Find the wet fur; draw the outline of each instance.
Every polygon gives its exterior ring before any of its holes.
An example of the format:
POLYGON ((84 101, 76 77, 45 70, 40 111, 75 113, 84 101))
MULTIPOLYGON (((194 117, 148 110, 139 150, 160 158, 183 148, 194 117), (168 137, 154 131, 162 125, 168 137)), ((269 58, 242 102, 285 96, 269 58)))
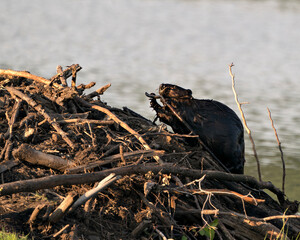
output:
MULTIPOLYGON (((178 86, 170 84, 160 84, 159 93, 188 124, 204 143, 232 173, 238 173, 242 174, 244 171, 244 133, 243 126, 240 120, 233 110, 218 101, 193 99, 191 90, 182 88, 178 86)), ((185 126, 173 113, 167 106, 160 106, 155 99, 151 99, 151 106, 155 110, 160 121, 170 125, 175 133, 186 134, 191 133, 185 126)))

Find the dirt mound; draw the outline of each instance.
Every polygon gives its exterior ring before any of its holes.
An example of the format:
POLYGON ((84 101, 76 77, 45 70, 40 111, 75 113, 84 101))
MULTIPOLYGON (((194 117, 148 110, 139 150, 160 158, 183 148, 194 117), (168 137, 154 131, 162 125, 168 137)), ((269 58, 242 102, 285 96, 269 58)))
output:
POLYGON ((11 231, 26 234, 35 239, 53 238, 64 239, 232 239, 273 239, 283 236, 295 238, 300 231, 300 220, 296 213, 298 209, 298 203, 288 201, 282 192, 269 182, 260 182, 250 176, 227 173, 210 154, 200 146, 190 146, 187 140, 196 136, 174 134, 168 131, 165 125, 156 125, 128 108, 119 109, 110 107, 99 98, 111 85, 107 85, 86 95, 84 90, 93 87, 95 83, 76 85, 76 74, 82 68, 76 63, 63 71, 59 66, 58 73, 49 80, 29 73, 10 70, 0 70, 0 170, 2 183, 0 187, 0 225, 11 231), (266 188, 277 195, 277 201, 262 190, 266 188), (71 77, 70 88, 66 80, 71 77))

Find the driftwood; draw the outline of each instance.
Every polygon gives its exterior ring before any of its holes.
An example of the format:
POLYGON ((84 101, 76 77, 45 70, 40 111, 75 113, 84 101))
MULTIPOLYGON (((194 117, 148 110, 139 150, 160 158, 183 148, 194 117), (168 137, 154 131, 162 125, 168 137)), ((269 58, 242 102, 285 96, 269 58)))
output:
POLYGON ((295 239, 300 231, 300 217, 294 214, 298 211, 298 201, 290 202, 281 190, 269 182, 258 181, 255 177, 245 175, 231 174, 225 171, 209 150, 205 150, 205 146, 190 146, 186 140, 201 136, 183 135, 170 133, 164 125, 156 125, 128 108, 120 109, 111 107, 101 101, 100 97, 111 85, 107 84, 88 94, 84 94, 85 90, 95 86, 94 82, 80 85, 77 73, 81 68, 77 63, 63 69, 59 65, 53 78, 47 79, 22 71, 0 70, 0 171, 1 175, 0 196, 0 224, 29 235, 35 239, 52 238, 63 239, 96 236, 101 239, 200 239, 214 237, 214 239, 275 239, 273 238, 295 239), (276 194, 277 200, 270 197, 263 189, 267 189, 276 194), (76 201, 77 196, 82 196, 76 201))

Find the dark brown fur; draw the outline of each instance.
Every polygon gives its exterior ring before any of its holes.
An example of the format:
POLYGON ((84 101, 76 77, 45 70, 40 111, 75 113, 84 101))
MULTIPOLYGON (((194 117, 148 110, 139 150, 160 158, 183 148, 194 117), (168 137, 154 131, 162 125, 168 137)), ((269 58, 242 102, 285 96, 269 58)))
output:
MULTIPOLYGON (((166 101, 192 129, 194 133, 198 135, 203 142, 228 169, 231 173, 238 173, 242 174, 244 171, 244 131, 243 126, 240 120, 233 110, 218 101, 193 99, 191 90, 182 88, 178 86, 170 84, 160 84, 159 93, 166 101)), ((163 122, 171 126, 175 133, 186 134, 190 133, 189 129, 175 116, 168 106, 160 106, 153 97, 151 100, 151 106, 157 113, 158 118, 163 122)))

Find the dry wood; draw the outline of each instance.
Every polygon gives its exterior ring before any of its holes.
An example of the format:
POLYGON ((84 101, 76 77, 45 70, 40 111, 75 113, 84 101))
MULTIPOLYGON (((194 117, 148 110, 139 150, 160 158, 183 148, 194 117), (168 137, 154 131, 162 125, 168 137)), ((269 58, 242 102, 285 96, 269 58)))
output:
POLYGON ((113 173, 108 176, 100 181, 96 187, 88 191, 83 195, 77 199, 77 200, 72 206, 69 210, 69 212, 73 212, 77 207, 83 204, 88 200, 93 197, 99 192, 103 190, 108 186, 117 180, 121 178, 121 176, 117 176, 113 173))
MULTIPOLYGON (((9 70, 0 69, 0 75, 5 76, 20 77, 29 79, 45 84, 49 85, 51 82, 51 81, 42 77, 37 76, 29 73, 30 72, 24 71, 19 71, 9 70)), ((54 86, 57 88, 63 88, 62 86, 56 83, 53 83, 53 87, 54 86)))
POLYGON ((31 226, 31 237, 55 237, 75 239, 80 237, 89 238, 96 234, 104 239, 113 238, 119 239, 136 238, 164 238, 179 239, 183 236, 193 239, 201 238, 198 231, 208 226, 217 217, 220 223, 215 230, 217 239, 257 239, 281 237, 279 229, 284 229, 288 236, 295 239, 300 231, 298 215, 293 215, 298 209, 298 201, 290 202, 279 189, 269 182, 261 182, 250 176, 230 174, 223 171, 217 160, 206 151, 189 145, 185 140, 197 136, 173 134, 167 131, 164 125, 155 126, 147 119, 127 108, 119 109, 110 107, 102 102, 99 97, 110 85, 105 86, 90 94, 84 95, 85 88, 93 87, 95 83, 75 85, 76 75, 81 66, 73 65, 64 71, 59 66, 56 75, 50 80, 37 77, 26 72, 9 71, 4 70, 7 75, 0 71, 0 78, 9 79, 1 81, 2 91, 0 95, 0 121, 4 127, 0 128, 0 147, 5 148, 2 152, 2 156, 9 160, 11 149, 15 150, 25 142, 30 144, 31 149, 23 148, 23 154, 26 158, 34 148, 41 150, 35 157, 36 162, 41 162, 40 154, 53 157, 52 153, 65 159, 72 159, 82 165, 77 168, 69 167, 70 172, 86 171, 81 174, 62 174, 48 176, 54 171, 44 168, 38 168, 33 165, 18 165, 19 161, 7 161, 0 164, 1 181, 0 192, 1 211, 6 215, 0 215, 0 225, 3 221, 9 225, 22 226, 22 230, 28 234, 29 226, 17 220, 24 216, 29 219, 30 215, 22 202, 28 202, 28 208, 36 205, 33 201, 47 202, 47 209, 43 209, 44 216, 37 218, 31 226), (49 224, 49 216, 54 206, 52 201, 59 199, 60 203, 71 190, 83 195, 84 201, 91 196, 84 208, 76 208, 77 203, 73 204, 74 212, 58 223, 54 223, 67 213, 69 204, 51 215, 53 224, 49 224), (64 124, 76 149, 57 140, 59 133, 52 130, 52 126, 46 123, 49 119, 59 125, 64 124), (123 177, 115 184, 97 194, 89 191, 91 182, 97 188, 99 181, 106 182, 105 178, 111 174, 123 177), (24 102, 20 105, 20 97, 4 89, 12 87, 34 101, 33 105, 24 102), (281 206, 263 191, 255 189, 269 189, 277 195, 281 206), (68 87, 65 79, 72 76, 72 88, 68 87), (153 163, 153 155, 159 163, 162 157, 167 164, 153 163), (15 194, 13 193, 38 191, 38 194, 15 194), (65 232, 63 226, 72 228, 70 233, 65 232), (50 118, 40 118, 45 111, 50 118), (147 185, 146 195, 140 194, 147 185), (163 150, 151 150, 150 146, 154 148, 163 150), (273 230, 273 237, 268 233, 273 230), (18 108, 21 112, 17 118, 18 108), (107 164, 121 160, 119 163, 107 164))
POLYGON ((41 152, 36 150, 32 148, 27 144, 21 144, 18 149, 14 150, 13 154, 14 158, 22 161, 26 161, 32 164, 41 165, 58 170, 62 172, 66 169, 75 166, 75 165, 76 164, 71 161, 66 160, 58 156, 41 152))
POLYGON ((151 222, 153 221, 146 219, 144 220, 132 231, 131 236, 135 239, 137 239, 144 230, 151 226, 151 222))
POLYGON ((70 227, 70 224, 65 225, 61 230, 60 229, 57 233, 53 234, 54 239, 55 238, 58 237, 60 235, 70 227))
POLYGON ((66 119, 62 120, 58 120, 57 123, 64 124, 89 124, 106 125, 113 125, 114 123, 114 121, 112 120, 101 120, 85 119, 66 119))
POLYGON ((55 223, 59 221, 65 214, 69 207, 73 204, 76 193, 74 192, 72 192, 68 194, 68 195, 64 200, 54 211, 49 217, 49 222, 51 223, 55 223))
POLYGON ((218 195, 227 195, 232 196, 236 198, 240 199, 248 203, 253 205, 257 205, 258 203, 262 203, 266 201, 263 199, 258 199, 247 195, 243 195, 234 191, 229 190, 225 189, 186 189, 182 190, 179 188, 162 187, 162 189, 167 189, 167 190, 183 194, 205 195, 211 194, 218 195))
MULTIPOLYGON (((77 173, 82 172, 88 170, 111 163, 121 160, 122 157, 121 154, 117 154, 110 156, 102 159, 98 161, 94 161, 94 162, 76 167, 71 168, 67 169, 67 172, 70 173, 77 173)), ((146 158, 146 157, 161 156, 163 155, 165 151, 161 150, 138 150, 136 151, 123 153, 123 157, 124 159, 135 158, 142 156, 146 158)))
POLYGON ((160 173, 173 174, 178 174, 182 176, 187 176, 195 178, 202 178, 205 174, 205 179, 216 179, 222 181, 243 182, 251 185, 259 189, 267 189, 275 193, 278 197, 282 197, 282 192, 278 189, 270 182, 259 182, 254 177, 245 175, 228 173, 216 171, 190 169, 181 167, 175 167, 171 164, 156 165, 152 164, 147 164, 145 165, 132 165, 116 168, 109 169, 98 172, 81 174, 59 175, 45 177, 37 179, 33 179, 8 183, 0 185, 0 196, 20 192, 32 192, 41 189, 52 188, 61 185, 66 186, 75 184, 92 183, 98 181, 112 173, 119 175, 144 174, 150 171, 156 174, 160 173))
POLYGON ((92 99, 92 98, 103 94, 111 85, 110 83, 108 84, 104 86, 103 86, 97 90, 87 95, 86 96, 87 99, 92 99))
MULTIPOLYGON (((62 67, 59 65, 57 67, 57 72, 60 80, 63 87, 66 87, 67 85, 66 79, 63 73, 62 67)), ((56 78, 52 78, 51 81, 52 82, 56 80, 56 78)))
MULTIPOLYGON (((75 99, 83 105, 104 113, 106 114, 113 120, 118 124, 137 138, 146 150, 151 150, 150 146, 147 143, 138 132, 137 132, 128 126, 128 124, 122 121, 114 114, 106 108, 102 107, 97 105, 91 104, 82 99, 78 97, 75 99)), ((159 163, 162 164, 163 162, 160 158, 159 156, 154 156, 155 160, 159 163)))
POLYGON ((38 104, 32 99, 31 98, 20 91, 12 87, 6 87, 6 89, 12 96, 16 95, 17 96, 25 101, 32 107, 48 121, 53 127, 62 137, 67 143, 71 148, 75 148, 75 146, 73 142, 69 139, 66 133, 62 130, 57 122, 56 122, 54 118, 53 120, 50 116, 42 107, 42 106, 38 104))
MULTIPOLYGON (((58 74, 57 74, 50 79, 51 80, 46 79, 43 81, 39 81, 41 82, 48 85, 52 82, 62 77, 65 79, 70 78, 68 77, 72 76, 72 72, 73 72, 75 68, 76 72, 80 71, 82 69, 80 65, 78 64, 72 64, 72 65, 67 67, 62 73, 58 70, 58 74)), ((55 83, 52 85, 56 86, 60 86, 58 87, 61 88, 65 87, 55 83)), ((37 79, 32 79, 35 80, 37 79)), ((31 79, 30 77, 29 79, 31 79)))
POLYGON ((234 217, 243 219, 245 221, 264 222, 270 221, 276 219, 288 219, 299 218, 300 220, 300 215, 281 215, 273 216, 262 218, 252 217, 241 214, 236 212, 230 211, 227 212, 218 210, 212 210, 192 209, 188 209, 180 207, 176 210, 176 214, 183 215, 195 214, 212 215, 216 215, 214 216, 221 215, 232 216, 234 217))
POLYGON ((173 220, 168 213, 159 208, 158 208, 151 202, 142 194, 138 192, 138 194, 146 206, 150 208, 151 212, 157 216, 166 227, 169 227, 175 224, 174 218, 173 220))
POLYGON ((32 213, 28 221, 28 222, 30 225, 34 224, 34 223, 37 219, 37 217, 39 213, 45 206, 45 204, 41 204, 37 206, 32 213))

